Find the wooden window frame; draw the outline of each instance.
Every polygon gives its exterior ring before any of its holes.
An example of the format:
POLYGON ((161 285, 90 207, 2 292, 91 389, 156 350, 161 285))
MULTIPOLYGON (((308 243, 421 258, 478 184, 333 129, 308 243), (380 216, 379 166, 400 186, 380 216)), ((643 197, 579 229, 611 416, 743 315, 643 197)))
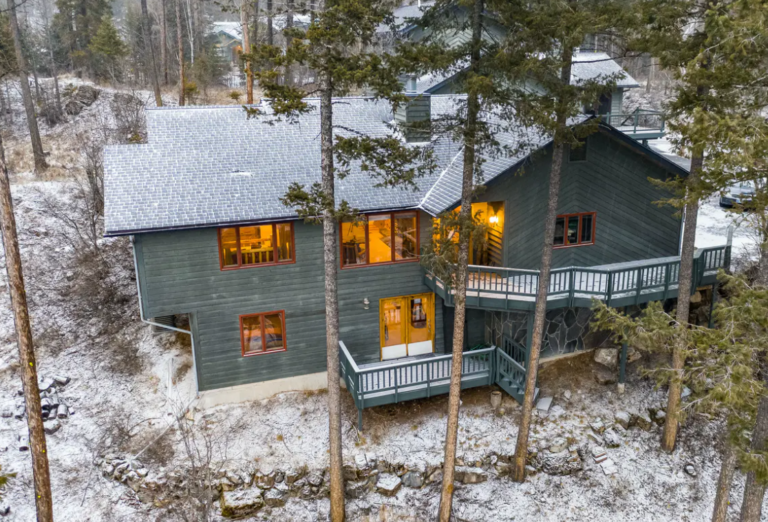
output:
POLYGON ((250 357, 283 352, 287 351, 287 344, 285 324, 285 310, 277 310, 267 312, 239 315, 239 322, 241 346, 241 353, 242 357, 250 357), (261 316, 261 321, 260 322, 262 330, 261 341, 262 339, 262 352, 245 352, 245 342, 243 324, 243 318, 261 316), (281 321, 283 336, 283 348, 266 350, 266 336, 264 332, 264 316, 278 314, 281 316, 281 321))
POLYGON ((343 261, 343 223, 339 223, 339 234, 340 266, 342 270, 375 266, 383 266, 406 263, 415 262, 419 261, 420 255, 420 212, 416 210, 401 211, 365 214, 360 221, 364 223, 365 231, 365 243, 366 263, 345 265, 343 261), (391 222, 391 249, 390 261, 370 263, 369 217, 388 216, 391 222), (416 256, 412 258, 399 260, 395 260, 395 220, 397 216, 410 213, 415 213, 416 219, 416 256))
POLYGON ((217 229, 217 235, 219 256, 220 270, 224 271, 246 269, 269 266, 295 264, 296 260, 295 235, 295 229, 293 221, 282 222, 266 223, 243 225, 237 225, 221 227, 217 229), (291 230, 292 259, 283 261, 274 261, 269 263, 249 264, 243 264, 242 260, 240 236, 240 228, 245 227, 255 227, 268 225, 272 226, 273 248, 273 259, 278 260, 278 252, 277 235, 276 226, 289 223, 291 230), (225 266, 222 245, 222 230, 234 228, 236 233, 237 257, 238 264, 233 266, 225 266))
POLYGON ((596 212, 592 211, 593 212, 585 212, 557 215, 556 220, 563 218, 564 220, 564 245, 553 245, 553 249, 559 249, 595 245, 596 217, 596 212), (583 216, 592 216, 592 221, 591 242, 581 242, 582 231, 583 216), (568 219, 574 217, 578 217, 577 243, 571 244, 568 243, 568 226, 568 219))

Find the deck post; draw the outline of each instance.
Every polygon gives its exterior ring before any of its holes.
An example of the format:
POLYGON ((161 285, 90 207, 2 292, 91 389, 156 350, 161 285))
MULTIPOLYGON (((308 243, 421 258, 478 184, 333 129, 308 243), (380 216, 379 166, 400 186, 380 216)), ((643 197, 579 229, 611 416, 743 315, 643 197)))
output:
POLYGON ((712 285, 712 293, 710 301, 709 314, 708 328, 712 329, 714 326, 714 320, 713 313, 717 295, 718 284, 717 281, 712 285))
POLYGON ((362 432, 363 420, 363 412, 361 408, 358 408, 358 431, 361 432, 362 432))
POLYGON ((525 361, 525 365, 526 373, 530 371, 530 355, 532 347, 533 328, 534 316, 533 312, 529 311, 527 319, 526 348, 525 361))

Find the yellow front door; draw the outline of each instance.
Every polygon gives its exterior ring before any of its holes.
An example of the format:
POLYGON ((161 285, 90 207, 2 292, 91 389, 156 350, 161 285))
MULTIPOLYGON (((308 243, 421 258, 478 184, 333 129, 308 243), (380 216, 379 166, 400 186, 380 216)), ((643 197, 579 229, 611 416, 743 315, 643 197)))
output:
POLYGON ((381 359, 385 360, 434 352, 434 294, 419 294, 392 298, 385 298, 380 301, 380 317, 381 359))

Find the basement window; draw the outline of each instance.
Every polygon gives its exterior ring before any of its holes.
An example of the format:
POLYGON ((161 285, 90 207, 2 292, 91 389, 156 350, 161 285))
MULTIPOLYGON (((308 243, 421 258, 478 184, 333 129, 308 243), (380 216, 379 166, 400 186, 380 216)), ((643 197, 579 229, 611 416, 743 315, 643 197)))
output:
POLYGON ((295 262, 293 222, 225 228, 218 229, 220 265, 221 270, 224 270, 292 263, 295 262))
POLYGON ((553 247, 559 248, 590 245, 594 244, 594 240, 596 220, 596 212, 589 212, 587 213, 569 214, 557 216, 555 226, 554 242, 553 247))
POLYGON ((240 316, 241 346, 242 356, 260 355, 268 353, 286 351, 285 324, 284 311, 273 311, 263 313, 244 315, 240 316))

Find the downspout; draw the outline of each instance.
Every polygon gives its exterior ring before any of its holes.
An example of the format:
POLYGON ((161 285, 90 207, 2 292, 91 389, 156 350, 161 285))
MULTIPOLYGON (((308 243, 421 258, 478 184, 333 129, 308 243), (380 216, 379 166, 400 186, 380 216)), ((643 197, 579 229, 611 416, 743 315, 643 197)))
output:
POLYGON ((143 307, 141 288, 135 245, 135 236, 131 235, 130 239, 132 247, 132 251, 136 281, 139 300, 139 304, 140 318, 143 323, 153 326, 190 335, 194 372, 196 397, 199 397, 199 389, 196 365, 196 356, 194 335, 193 335, 191 330, 187 330, 159 323, 145 318, 143 307))

